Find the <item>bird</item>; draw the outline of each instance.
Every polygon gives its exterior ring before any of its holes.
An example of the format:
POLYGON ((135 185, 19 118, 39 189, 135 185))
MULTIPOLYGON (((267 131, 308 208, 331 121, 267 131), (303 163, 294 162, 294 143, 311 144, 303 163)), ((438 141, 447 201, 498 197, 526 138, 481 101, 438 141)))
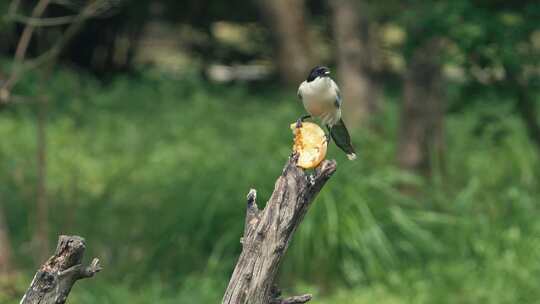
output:
POLYGON ((310 72, 306 80, 301 83, 297 93, 299 98, 302 102, 305 109, 309 115, 305 115, 298 119, 298 124, 301 124, 305 119, 312 118, 318 119, 326 126, 331 137, 339 148, 345 152, 349 160, 356 160, 356 153, 351 141, 349 133, 342 119, 342 99, 340 90, 337 84, 330 76, 330 69, 324 66, 315 66, 310 72))

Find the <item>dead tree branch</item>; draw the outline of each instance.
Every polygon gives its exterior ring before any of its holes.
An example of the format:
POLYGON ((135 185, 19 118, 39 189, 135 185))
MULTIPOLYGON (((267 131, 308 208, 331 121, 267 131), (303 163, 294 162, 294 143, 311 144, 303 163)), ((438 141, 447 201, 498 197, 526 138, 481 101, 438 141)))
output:
POLYGON ((84 253, 86 247, 84 239, 78 236, 60 236, 56 251, 39 269, 34 277, 30 286, 19 304, 64 304, 75 282, 81 279, 93 277, 98 272, 102 269, 98 259, 94 258, 92 262, 88 267, 81 264, 84 253))
MULTIPOLYGON (((32 24, 27 24, 24 29, 19 40, 14 56, 16 61, 23 61, 28 47, 35 28, 32 24)), ((32 12, 32 18, 38 18, 42 15, 49 4, 50 0, 40 0, 34 8, 32 12)))
POLYGON ((57 26, 72 23, 76 16, 64 16, 58 17, 40 18, 28 17, 20 15, 13 15, 8 17, 8 19, 15 22, 26 24, 30 25, 34 27, 42 27, 57 26))
POLYGON ((282 299, 279 291, 274 285, 279 266, 284 256, 293 235, 314 199, 326 182, 336 170, 336 162, 325 160, 311 175, 296 166, 297 157, 293 155, 288 161, 281 176, 276 181, 274 192, 263 210, 259 210, 256 203, 256 191, 251 189, 247 197, 247 208, 244 235, 241 241, 243 249, 235 268, 222 301, 223 304, 282 304, 305 303, 311 299, 310 294, 282 299))
MULTIPOLYGON (((0 81, 0 106, 11 101, 11 92, 16 83, 27 73, 46 64, 54 62, 63 49, 67 44, 79 31, 88 19, 99 16, 103 16, 112 11, 114 7, 120 5, 121 0, 98 0, 90 2, 80 10, 78 14, 71 16, 48 18, 41 18, 51 1, 49 0, 40 0, 34 8, 30 18, 24 21, 25 27, 17 45, 14 57, 14 65, 9 75, 5 81, 0 81), (38 26, 50 26, 64 24, 69 24, 63 33, 53 44, 48 50, 35 58, 29 60, 25 59, 27 49, 35 29, 38 26)), ((19 0, 14 0, 10 6, 9 12, 6 19, 16 19, 21 23, 20 17, 16 12, 19 5, 19 0)))

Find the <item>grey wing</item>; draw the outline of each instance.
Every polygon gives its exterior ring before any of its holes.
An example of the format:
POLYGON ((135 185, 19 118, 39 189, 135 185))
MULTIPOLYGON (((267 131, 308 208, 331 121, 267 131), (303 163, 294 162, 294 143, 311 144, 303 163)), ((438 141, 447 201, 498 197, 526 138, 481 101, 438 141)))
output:
POLYGON ((341 108, 342 102, 342 98, 340 90, 336 83, 332 81, 332 85, 335 91, 336 96, 335 105, 337 108, 341 108))
POLYGON ((303 101, 303 93, 301 92, 305 92, 307 89, 306 85, 307 87, 306 81, 303 81, 299 86, 298 88, 297 95, 300 100, 303 101))

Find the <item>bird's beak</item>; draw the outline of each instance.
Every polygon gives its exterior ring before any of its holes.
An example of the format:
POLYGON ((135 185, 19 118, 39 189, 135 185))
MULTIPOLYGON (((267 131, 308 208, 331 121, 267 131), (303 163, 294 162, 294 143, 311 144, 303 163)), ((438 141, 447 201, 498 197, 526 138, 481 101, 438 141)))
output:
POLYGON ((330 75, 330 71, 325 71, 324 74, 326 76, 330 75))

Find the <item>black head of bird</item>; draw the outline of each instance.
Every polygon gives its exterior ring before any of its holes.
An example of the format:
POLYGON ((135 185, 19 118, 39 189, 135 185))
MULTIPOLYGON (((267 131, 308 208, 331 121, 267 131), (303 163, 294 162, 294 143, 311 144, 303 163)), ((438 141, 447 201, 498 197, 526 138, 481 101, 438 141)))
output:
POLYGON ((310 82, 314 80, 318 77, 328 77, 330 74, 330 69, 324 66, 315 66, 310 72, 308 76, 307 81, 310 82))

